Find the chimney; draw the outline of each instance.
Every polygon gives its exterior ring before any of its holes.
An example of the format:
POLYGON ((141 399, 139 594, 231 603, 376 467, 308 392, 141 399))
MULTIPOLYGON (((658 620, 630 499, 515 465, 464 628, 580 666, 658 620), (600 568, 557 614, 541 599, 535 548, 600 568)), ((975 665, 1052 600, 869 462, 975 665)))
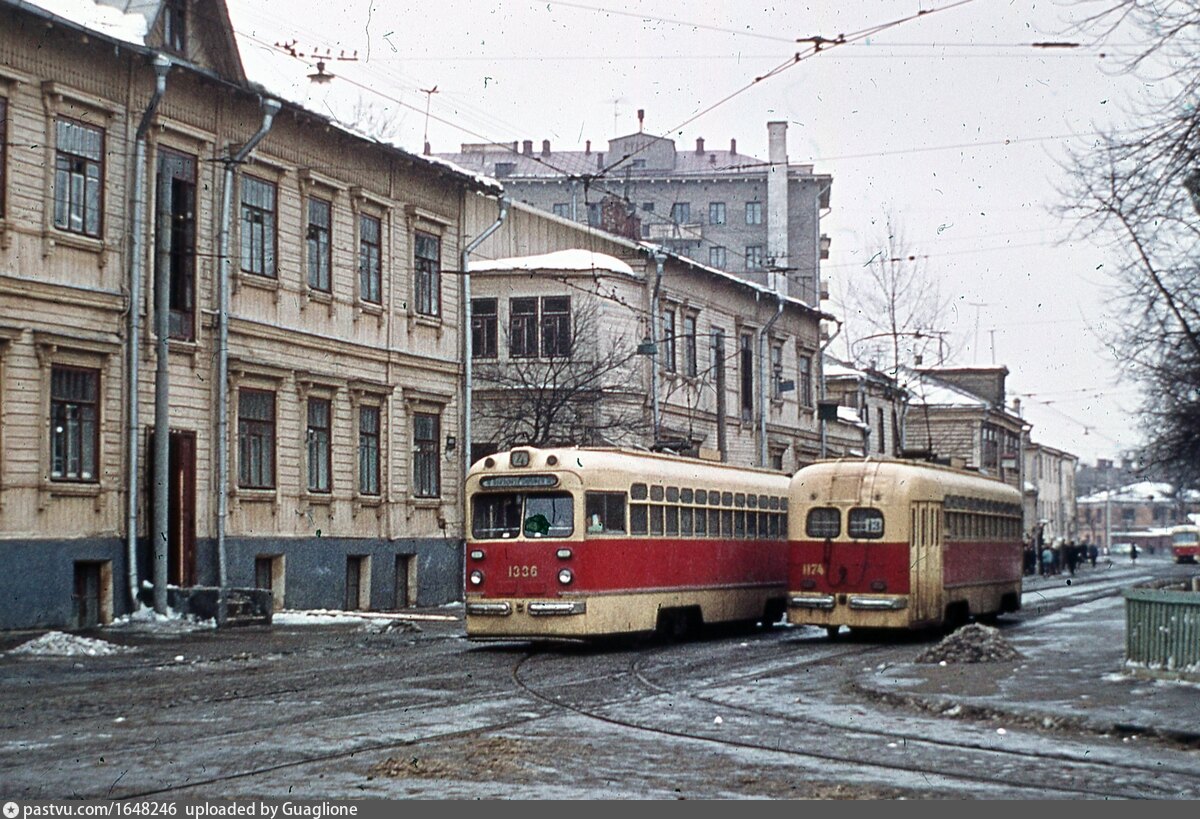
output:
POLYGON ((730 152, 733 156, 737 154, 737 148, 736 139, 731 138, 730 143, 730 152))
POLYGON ((430 142, 426 141, 424 143, 424 155, 427 156, 431 154, 431 146, 430 142))
POLYGON ((695 150, 697 155, 702 155, 704 152, 704 141, 703 137, 698 137, 696 141, 696 148, 695 150))
MULTIPOLYGON (((777 270, 769 275, 776 280, 768 284, 772 289, 785 295, 789 292, 787 270, 790 266, 788 239, 788 162, 786 144, 787 121, 768 122, 768 159, 770 163, 767 181, 766 255, 774 259, 777 270)), ((797 293, 798 297, 810 303, 816 303, 815 294, 797 293)))
POLYGON ((533 152, 533 140, 524 140, 522 144, 522 151, 524 155, 531 156, 533 152))
POLYGON ((638 109, 637 113, 638 119, 638 133, 642 132, 643 128, 644 118, 645 113, 644 109, 638 109))
POLYGON ((591 141, 587 140, 585 144, 585 155, 591 155, 591 141))
POLYGON ((542 141, 542 156, 544 157, 550 155, 550 142, 547 138, 542 141))

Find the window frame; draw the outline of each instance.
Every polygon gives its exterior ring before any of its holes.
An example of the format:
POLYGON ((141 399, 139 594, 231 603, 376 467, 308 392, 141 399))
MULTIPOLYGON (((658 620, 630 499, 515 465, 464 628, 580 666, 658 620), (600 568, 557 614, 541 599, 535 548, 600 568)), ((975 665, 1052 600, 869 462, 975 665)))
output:
POLYGON ((763 224, 763 203, 760 201, 751 201, 745 203, 745 224, 748 226, 758 226, 763 224))
POLYGON ((672 204, 669 218, 672 223, 676 225, 682 225, 691 223, 690 205, 690 201, 677 201, 672 204))
POLYGON ((279 191, 276 182, 250 174, 243 174, 239 186, 239 266, 242 273, 278 280, 278 221, 279 191), (247 196, 258 186, 262 186, 261 191, 270 193, 271 205, 269 209, 256 202, 248 201, 247 196), (262 226, 251 231, 247 226, 255 224, 262 226), (257 214, 260 220, 257 224, 250 218, 257 214), (256 237, 262 245, 256 249, 254 243, 256 237), (251 267, 246 267, 248 256, 251 267))
POLYGON ((441 259, 442 251, 442 236, 427 231, 413 230, 414 307, 416 314, 432 318, 440 318, 442 307, 441 259), (430 245, 437 250, 435 254, 425 253, 430 245))
POLYGON ((662 309, 661 316, 662 326, 660 330, 663 354, 660 358, 660 365, 664 371, 674 374, 677 370, 676 319, 676 311, 674 307, 668 306, 662 309))
POLYGON ((745 266, 746 270, 762 270, 764 262, 763 249, 762 245, 750 245, 745 247, 745 266))
POLYGON ((514 296, 509 298, 509 357, 514 358, 539 358, 540 333, 539 328, 539 301, 537 297, 529 296, 514 296), (533 307, 531 312, 526 308, 533 307))
POLYGON ((102 239, 104 234, 106 154, 107 134, 105 128, 72 117, 56 115, 54 119, 55 147, 54 180, 52 203, 52 222, 56 230, 95 239, 102 239), (99 146, 95 157, 62 148, 63 136, 60 126, 79 129, 84 132, 90 132, 98 136, 99 146), (96 190, 94 211, 89 208, 89 193, 94 185, 96 190), (79 227, 72 225, 77 208, 81 209, 79 227), (75 177, 82 175, 81 189, 76 190, 75 177), (94 178, 89 172, 93 166, 95 170, 94 178), (83 199, 76 202, 76 193, 83 199), (63 198, 64 180, 66 193, 63 198), (94 229, 90 224, 94 217, 94 229), (63 215, 60 221, 60 207, 63 215))
POLYGON ((698 317, 695 312, 685 312, 683 318, 684 359, 683 364, 684 376, 690 378, 697 378, 699 374, 699 363, 697 343, 698 317))
POLYGON ((714 225, 723 225, 727 224, 727 220, 726 203, 722 201, 709 202, 709 224, 714 225))
POLYGON ((539 301, 540 317, 538 322, 539 326, 540 358, 570 358, 572 353, 571 327, 572 323, 571 296, 542 296, 539 301))
POLYGON ((306 401, 306 488, 309 493, 330 494, 333 488, 332 459, 333 417, 333 403, 331 398, 324 396, 309 396, 306 401), (324 425, 314 421, 314 409, 323 409, 324 413, 324 425))
POLYGON ((359 404, 357 408, 358 437, 357 454, 358 469, 357 490, 358 494, 363 496, 378 497, 382 495, 382 438, 383 408, 381 404, 364 402, 359 404), (373 451, 372 471, 366 475, 370 480, 370 486, 365 485, 364 476, 364 455, 373 451), (364 415, 373 412, 375 417, 374 431, 365 430, 364 415), (365 447, 365 443, 373 442, 373 450, 365 447))
POLYGON ((435 499, 441 497, 440 441, 441 431, 441 418, 440 413, 415 411, 411 414, 412 422, 411 436, 412 444, 412 473, 411 494, 417 499, 435 499), (431 425, 432 434, 426 434, 421 428, 425 422, 431 425))
POLYGON ((178 340, 196 341, 197 277, 197 243, 199 223, 198 216, 198 156, 161 145, 158 152, 157 173, 162 174, 168 162, 173 162, 177 169, 171 172, 171 245, 169 263, 169 338, 178 340), (187 186, 190 197, 191 220, 180 220, 175 210, 176 180, 187 186), (187 247, 179 248, 186 241, 187 247))
POLYGON ((238 399, 238 466, 237 487, 244 490, 273 490, 277 488, 278 414, 277 390, 255 387, 239 386, 237 391, 238 399), (270 420, 247 416, 243 399, 254 396, 269 397, 270 409, 270 420), (258 470, 253 470, 254 458, 247 458, 247 448, 257 439, 269 443, 269 458, 261 452, 258 457, 261 462, 258 470), (265 481, 256 482, 254 472, 258 471, 260 479, 265 469, 270 469, 265 481))
POLYGON ((48 423, 50 434, 48 454, 49 458, 48 474, 51 481, 58 483, 100 484, 102 387, 101 369, 62 363, 52 363, 50 369, 48 423), (86 377, 92 393, 90 398, 66 395, 56 395, 56 375, 78 374, 86 377), (76 452, 79 463, 74 475, 69 467, 72 448, 76 452), (74 432, 67 427, 73 407, 77 415, 74 432), (56 474, 55 465, 60 459, 63 463, 62 471, 56 474), (90 442, 90 474, 86 462, 90 442), (88 407, 92 418, 83 417, 88 407), (62 427, 58 426, 61 408, 62 427), (91 427, 89 434, 86 427, 89 423, 91 427))
POLYGON ((498 355, 498 339, 499 299, 492 297, 471 299, 471 338, 472 342, 471 353, 472 359, 496 359, 498 355))
POLYGON ((325 293, 332 293, 332 246, 333 224, 333 204, 331 200, 316 196, 309 196, 307 201, 305 246, 306 250, 306 281, 310 290, 325 293), (324 226, 314 220, 314 208, 324 209, 326 218, 324 226))
POLYGON ((359 291, 359 299, 366 303, 378 306, 383 304, 382 284, 383 221, 381 217, 368 213, 359 213, 357 218, 359 291), (373 242, 369 235, 374 232, 373 242))

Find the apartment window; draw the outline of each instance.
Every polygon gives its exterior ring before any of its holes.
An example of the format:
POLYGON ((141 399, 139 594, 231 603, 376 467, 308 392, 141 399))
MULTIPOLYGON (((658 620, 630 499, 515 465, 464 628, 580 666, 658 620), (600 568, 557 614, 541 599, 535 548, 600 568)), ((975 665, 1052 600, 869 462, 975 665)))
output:
POLYGON ((761 225, 763 222, 763 211, 761 202, 747 202, 745 206, 745 223, 748 225, 761 225))
POLYGON ((675 224, 680 225, 690 222, 690 203, 686 202, 676 202, 671 206, 670 218, 675 224))
POLYGON ((722 225, 726 224, 726 206, 724 202, 713 202, 709 204, 709 223, 713 225, 722 225))
POLYGON ((379 218, 364 214, 359 216, 359 258, 360 296, 363 301, 378 304, 382 304, 381 283, 381 223, 379 218))
POLYGON ((313 196, 308 203, 308 223, 306 235, 307 264, 308 272, 308 287, 323 292, 331 292, 331 248, 332 206, 330 202, 313 196))
POLYGON ((275 256, 276 230, 276 184, 250 176, 244 176, 241 185, 241 269, 246 272, 272 278, 276 277, 275 256))
POLYGON ((725 247, 719 246, 709 247, 709 265, 716 268, 725 268, 727 264, 727 252, 725 247))
POLYGON ((569 203, 554 203, 552 207, 552 211, 554 215, 565 218, 570 218, 570 208, 569 203))
POLYGON ((182 55, 186 53, 187 36, 186 17, 187 0, 167 0, 163 6, 163 38, 165 48, 177 54, 182 55))
POLYGON ((542 316, 541 321, 541 355, 545 357, 569 357, 571 353, 570 297, 543 297, 541 301, 542 316))
POLYGON ((747 270, 757 270, 762 268, 763 264, 763 250, 762 246, 747 246, 745 249, 745 262, 747 270))
POLYGON ((53 480, 88 482, 98 482, 99 408, 99 370, 54 365, 51 371, 50 434, 50 475, 53 480))
POLYGON ((160 193, 165 193, 168 201, 158 203, 158 213, 165 213, 169 223, 169 253, 167 257, 169 282, 169 337, 190 341, 195 339, 195 294, 196 190, 196 157, 164 149, 160 150, 158 165, 159 179, 168 181, 167 189, 159 188, 160 193))
POLYGON ((379 406, 363 405, 359 407, 359 480, 358 484, 360 495, 380 495, 380 469, 381 411, 379 406))
POLYGON ((271 489, 275 487, 275 392, 250 389, 239 389, 238 421, 239 467, 239 487, 253 489, 271 489))
POLYGON ((753 333, 743 333, 740 337, 739 351, 741 412, 742 421, 752 421, 754 408, 753 349, 753 333))
POLYGON ((662 342, 662 353, 661 366, 668 372, 676 372, 676 326, 675 321, 676 315, 674 309, 665 309, 662 314, 662 326, 661 330, 662 342))
POLYGON ((415 413, 413 417, 413 493, 415 497, 434 498, 440 496, 440 465, 439 460, 440 418, 435 414, 415 413))
POLYGON ((472 315, 471 333, 472 345, 472 358, 488 359, 497 358, 498 336, 498 300, 493 298, 487 299, 473 299, 471 303, 472 315))
POLYGON ((806 355, 802 355, 798 357, 799 391, 798 398, 802 406, 808 407, 812 406, 812 389, 813 385, 812 372, 812 359, 806 355))
POLYGON ((685 314, 683 320, 684 364, 684 375, 691 378, 698 377, 697 337, 697 316, 690 314, 685 314))
POLYGON ((782 361, 783 357, 783 349, 782 344, 771 344, 771 366, 772 370, 771 389, 771 397, 777 401, 782 398, 782 392, 781 388, 782 382, 783 365, 782 361))
POLYGON ((876 408, 877 428, 877 452, 881 453, 885 453, 885 435, 884 410, 881 406, 876 408))
POLYGON ((538 353, 537 319, 538 311, 537 299, 530 297, 510 298, 510 355, 514 357, 536 357, 538 353))
POLYGON ((440 316, 440 271, 441 243, 439 237, 421 232, 416 232, 414 241, 415 257, 414 264, 416 279, 415 287, 416 301, 416 311, 420 314, 432 316, 440 316))
POLYGON ((324 398, 310 398, 307 403, 307 441, 308 491, 326 493, 331 490, 331 402, 324 398))
POLYGON ((652 201, 648 201, 641 204, 641 208, 644 212, 651 213, 655 212, 655 203, 652 201))
POLYGON ((61 118, 56 121, 56 152, 54 222, 55 228, 96 238, 101 235, 101 217, 103 201, 104 130, 70 119, 61 118))

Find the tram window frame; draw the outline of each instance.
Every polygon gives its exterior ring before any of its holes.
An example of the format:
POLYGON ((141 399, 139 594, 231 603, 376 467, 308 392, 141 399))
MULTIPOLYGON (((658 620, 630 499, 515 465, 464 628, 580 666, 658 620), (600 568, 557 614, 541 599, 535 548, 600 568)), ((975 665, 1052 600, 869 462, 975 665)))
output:
POLYGON ((772 496, 769 500, 769 508, 771 511, 775 511, 779 510, 780 506, 780 500, 778 496, 772 496))
POLYGON ((676 504, 680 502, 680 491, 678 487, 668 486, 665 491, 665 499, 667 503, 676 504))
POLYGON ((809 509, 805 522, 805 535, 810 538, 823 539, 831 539, 841 537, 842 521, 841 510, 836 507, 820 506, 809 509), (830 526, 831 523, 836 525, 830 526))
POLYGON ((627 530, 626 515, 626 494, 622 492, 590 492, 585 492, 585 532, 589 535, 602 535, 625 534, 627 530), (598 524, 592 523, 594 514, 599 516, 599 530, 592 527, 598 524), (619 524, 619 528, 615 528, 614 524, 619 524))
POLYGON ((749 539, 758 539, 759 535, 758 516, 757 511, 749 510, 746 513, 746 537, 749 539))
POLYGON ((846 532, 848 537, 855 539, 882 539, 885 531, 885 517, 883 511, 875 507, 853 507, 847 512, 846 532), (856 523, 864 520, 872 522, 865 531, 856 531, 856 523), (873 521, 878 521, 877 531, 874 525, 873 521))
POLYGON ((664 508, 664 515, 665 519, 664 534, 667 536, 679 536, 679 506, 667 504, 664 508))
MULTIPOLYGON (((730 538, 735 538, 740 537, 738 522, 733 509, 722 509, 722 527, 723 537, 730 538)), ((744 533, 744 514, 740 527, 741 533, 744 533)))
POLYGON ((679 525, 680 535, 689 537, 693 536, 693 509, 689 506, 681 506, 679 509, 679 525))
POLYGON ((696 505, 708 505, 708 492, 704 489, 696 489, 694 496, 696 505))
POLYGON ((649 511, 650 523, 650 529, 649 534, 652 536, 662 536, 664 532, 664 519, 663 506, 658 504, 652 504, 649 511))
POLYGON ((733 503, 733 492, 722 492, 721 497, 721 505, 724 507, 732 507, 733 503))
POLYGON ((652 485, 650 488, 650 501, 661 503, 664 499, 664 487, 657 485, 652 485))
POLYGON ((779 521, 779 514, 770 512, 767 514, 768 520, 768 538, 773 540, 779 538, 779 531, 778 527, 779 521))
POLYGON ((648 488, 646 483, 635 483, 631 485, 630 492, 630 499, 636 501, 643 501, 647 499, 648 495, 648 488))
POLYGON ((524 498, 522 494, 513 492, 505 493, 481 493, 474 496, 471 507, 471 535, 474 540, 514 540, 521 534, 523 521, 524 498), (501 520, 501 516, 493 513, 500 512, 505 515, 511 514, 511 519, 501 520), (486 521, 493 524, 485 529, 480 525, 486 521), (503 507, 504 502, 509 506, 503 507))
POLYGON ((694 510, 694 533, 696 537, 709 537, 707 522, 708 522, 708 510, 704 508, 698 508, 694 510))
POLYGON ((521 529, 523 537, 534 540, 545 538, 558 539, 570 538, 575 532, 574 504, 575 498, 568 492, 548 492, 540 493, 526 494, 523 499, 522 510, 522 525, 521 529), (559 516, 557 504, 553 504, 554 516, 547 521, 549 527, 546 533, 539 534, 530 532, 530 522, 534 520, 535 516, 530 514, 530 501, 545 501, 548 500, 554 502, 566 500, 566 513, 565 524, 568 528, 563 531, 564 519, 559 516))
POLYGON ((744 493, 736 493, 734 496, 734 506, 738 508, 745 508, 746 502, 746 497, 744 493))
POLYGON ((722 535, 721 518, 723 510, 715 508, 708 509, 709 537, 720 538, 722 535))
POLYGON ((630 534, 639 535, 648 535, 649 527, 648 519, 649 521, 648 504, 642 503, 631 503, 629 517, 630 534))
POLYGON ((758 505, 758 496, 754 494, 748 494, 746 497, 746 504, 748 508, 752 509, 756 509, 758 505))
POLYGON ((694 501, 694 496, 693 489, 684 487, 679 490, 680 494, 679 499, 681 503, 688 504, 692 504, 694 501))

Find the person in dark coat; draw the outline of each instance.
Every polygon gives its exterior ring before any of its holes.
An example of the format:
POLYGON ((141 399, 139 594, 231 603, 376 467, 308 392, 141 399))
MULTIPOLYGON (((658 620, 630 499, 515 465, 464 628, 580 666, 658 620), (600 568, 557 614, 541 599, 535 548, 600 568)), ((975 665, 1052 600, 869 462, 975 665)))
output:
POLYGON ((1069 541, 1063 545, 1063 552, 1066 566, 1071 576, 1074 576, 1078 558, 1078 554, 1076 545, 1073 541, 1069 541))
POLYGON ((1087 542, 1086 544, 1087 556, 1092 568, 1096 567, 1099 550, 1095 543, 1087 542))

